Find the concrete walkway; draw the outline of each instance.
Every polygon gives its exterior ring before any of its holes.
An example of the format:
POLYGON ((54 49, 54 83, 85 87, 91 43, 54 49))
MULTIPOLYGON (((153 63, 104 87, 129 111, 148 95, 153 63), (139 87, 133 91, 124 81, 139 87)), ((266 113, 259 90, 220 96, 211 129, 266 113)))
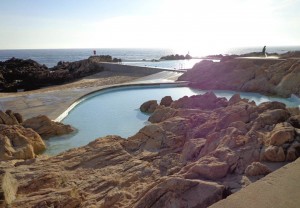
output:
MULTIPOLYGON (((12 97, 11 93, 9 96, 0 98, 0 108, 3 112, 8 109, 21 114, 26 119, 36 116, 41 115, 47 115, 50 119, 54 120, 61 115, 64 111, 68 109, 72 104, 83 96, 92 92, 100 90, 111 87, 121 86, 136 85, 147 84, 170 83, 174 83, 175 81, 182 73, 166 71, 147 76, 130 81, 120 84, 107 85, 92 87, 79 87, 65 88, 55 89, 51 90, 51 86, 48 91, 40 92, 33 92, 28 94, 22 95, 22 93, 14 93, 12 97)), ((85 82, 84 78, 81 82, 85 82)))
POLYGON ((271 173, 265 177, 258 181, 248 186, 240 191, 217 203, 209 207, 212 208, 300 208, 300 157, 294 162, 290 163, 283 167, 271 173))

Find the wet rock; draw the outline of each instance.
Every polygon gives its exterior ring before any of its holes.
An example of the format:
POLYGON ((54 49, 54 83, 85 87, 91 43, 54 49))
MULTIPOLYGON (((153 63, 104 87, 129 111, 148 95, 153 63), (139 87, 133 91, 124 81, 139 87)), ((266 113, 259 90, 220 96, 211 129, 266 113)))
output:
POLYGON ((74 129, 69 125, 65 125, 61 123, 52 121, 46 116, 38 116, 25 120, 22 124, 23 126, 27 128, 31 128, 44 138, 48 138, 53 136, 57 136, 67 134, 73 132, 74 129))

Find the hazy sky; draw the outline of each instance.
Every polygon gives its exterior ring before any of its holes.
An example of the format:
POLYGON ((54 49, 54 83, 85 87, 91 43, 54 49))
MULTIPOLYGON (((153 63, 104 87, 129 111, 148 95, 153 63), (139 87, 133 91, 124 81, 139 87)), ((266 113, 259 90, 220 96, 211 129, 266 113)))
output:
POLYGON ((57 48, 135 48, 141 47, 203 49, 243 46, 284 45, 300 45, 300 0, 0 0, 0 49, 57 48))

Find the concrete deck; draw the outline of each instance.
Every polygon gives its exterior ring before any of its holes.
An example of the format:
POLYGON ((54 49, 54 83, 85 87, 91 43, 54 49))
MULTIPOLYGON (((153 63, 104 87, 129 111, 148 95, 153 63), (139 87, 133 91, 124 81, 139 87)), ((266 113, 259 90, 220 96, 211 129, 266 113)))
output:
MULTIPOLYGON (((134 85, 149 84, 170 83, 174 83, 175 81, 182 73, 176 72, 164 71, 155 74, 136 79, 132 81, 127 82, 120 84, 107 85, 92 87, 74 87, 62 89, 61 88, 52 90, 50 86, 49 91, 39 92, 32 92, 28 94, 20 93, 9 94, 8 96, 0 98, 0 108, 3 112, 8 109, 21 114, 26 119, 36 116, 41 115, 47 115, 50 119, 54 120, 62 114, 66 110, 76 101, 85 95, 93 92, 112 87, 134 85)), ((82 79, 81 83, 88 82, 89 80, 82 79)), ((97 74, 93 76, 97 76, 97 74)))

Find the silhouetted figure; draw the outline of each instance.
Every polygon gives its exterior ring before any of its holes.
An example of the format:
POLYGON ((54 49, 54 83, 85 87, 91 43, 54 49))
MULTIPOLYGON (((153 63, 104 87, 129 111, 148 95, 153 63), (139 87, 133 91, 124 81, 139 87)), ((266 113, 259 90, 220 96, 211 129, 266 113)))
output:
POLYGON ((96 50, 95 51, 94 49, 93 54, 96 55, 96 50))
POLYGON ((266 57, 267 56, 266 51, 266 46, 264 46, 262 50, 262 54, 266 57))

